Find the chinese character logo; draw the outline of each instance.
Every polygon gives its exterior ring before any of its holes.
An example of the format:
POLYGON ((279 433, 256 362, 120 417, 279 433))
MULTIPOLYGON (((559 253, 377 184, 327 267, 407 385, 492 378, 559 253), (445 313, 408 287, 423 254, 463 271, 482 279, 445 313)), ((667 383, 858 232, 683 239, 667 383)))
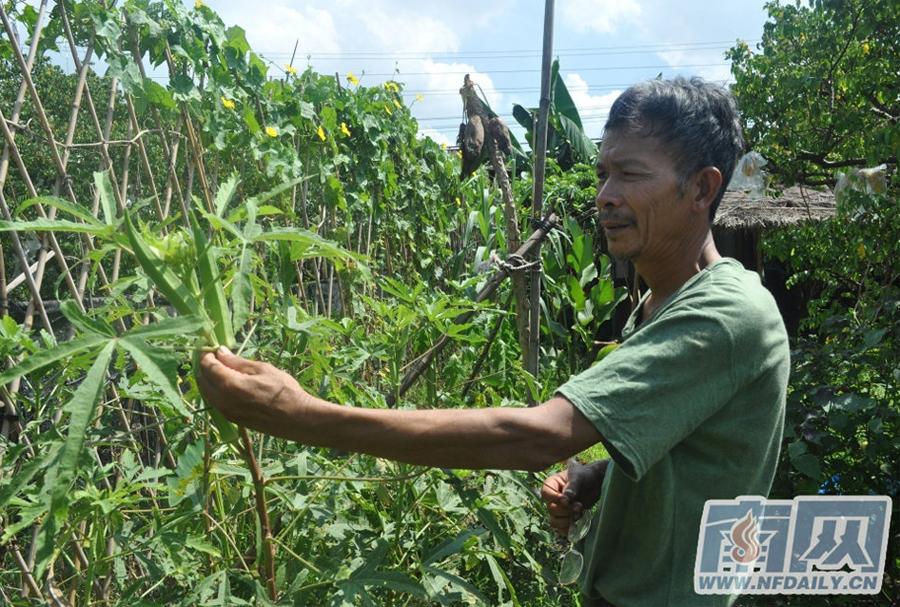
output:
POLYGON ((790 500, 770 500, 746 496, 732 500, 710 500, 706 503, 701 524, 695 568, 695 591, 699 594, 730 594, 741 593, 772 594, 876 594, 880 592, 884 571, 891 503, 888 496, 803 496, 790 500))

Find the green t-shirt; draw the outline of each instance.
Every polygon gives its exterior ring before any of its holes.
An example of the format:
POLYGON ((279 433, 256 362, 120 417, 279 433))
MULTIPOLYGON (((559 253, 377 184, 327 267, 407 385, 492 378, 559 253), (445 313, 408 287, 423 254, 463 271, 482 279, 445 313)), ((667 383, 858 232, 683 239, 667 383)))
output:
POLYGON ((640 308, 626 323, 622 344, 599 363, 569 381, 557 390, 590 420, 602 435, 613 460, 608 470, 590 534, 585 541, 582 589, 585 597, 603 598, 619 606, 672 606, 729 605, 735 597, 694 594, 693 579, 700 520, 705 502, 710 499, 731 499, 744 495, 767 495, 773 479, 782 438, 785 399, 790 367, 788 337, 774 300, 757 276, 732 259, 721 259, 694 276, 643 323, 637 324, 640 308))

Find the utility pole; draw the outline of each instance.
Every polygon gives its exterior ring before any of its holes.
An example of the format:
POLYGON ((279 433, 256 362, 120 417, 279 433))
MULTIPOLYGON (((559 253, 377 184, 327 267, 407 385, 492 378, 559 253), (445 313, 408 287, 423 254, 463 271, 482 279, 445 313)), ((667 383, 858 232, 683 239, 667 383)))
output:
MULTIPOLYGON (((532 201, 531 214, 532 230, 543 215, 543 193, 544 189, 548 123, 550 106, 550 84, 552 64, 554 16, 554 0, 545 0, 545 7, 540 101, 538 117, 533 144, 534 152, 532 201)), ((528 340, 529 354, 526 358, 529 366, 528 371, 537 380, 539 367, 540 333, 541 264, 535 264, 530 271, 530 317, 528 325, 528 340)), ((541 256, 540 246, 531 253, 531 261, 539 260, 541 256)), ((529 394, 528 403, 532 406, 538 404, 535 394, 529 394)))

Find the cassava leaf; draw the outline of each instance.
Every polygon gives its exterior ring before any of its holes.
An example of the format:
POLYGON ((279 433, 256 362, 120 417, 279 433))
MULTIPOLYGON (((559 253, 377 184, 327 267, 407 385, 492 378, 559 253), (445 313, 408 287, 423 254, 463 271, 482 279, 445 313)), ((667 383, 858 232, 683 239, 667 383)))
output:
POLYGON ((0 232, 6 232, 15 231, 19 232, 28 231, 34 231, 41 232, 45 231, 60 232, 85 233, 103 237, 112 237, 113 229, 109 226, 98 226, 94 224, 77 223, 73 221, 56 219, 39 218, 31 221, 14 221, 0 220, 0 232))
POLYGON ((156 347, 146 342, 141 336, 130 333, 119 339, 119 344, 124 348, 147 375, 147 379, 163 393, 174 410, 184 417, 192 417, 191 413, 185 406, 176 382, 178 375, 178 366, 182 358, 176 353, 156 347))
POLYGON ((16 216, 28 208, 39 204, 43 206, 51 206, 63 211, 67 212, 91 225, 101 229, 104 224, 97 219, 90 211, 87 207, 73 203, 69 200, 54 196, 39 196, 27 200, 17 207, 16 212, 16 216))
POLYGON ((111 339, 108 336, 90 333, 45 350, 40 350, 24 359, 15 366, 0 374, 0 386, 7 384, 14 379, 51 365, 76 354, 81 354, 111 339))
POLYGON ((180 335, 189 335, 197 333, 207 325, 206 320, 190 315, 185 315, 158 320, 158 322, 152 323, 138 327, 129 331, 126 335, 131 337, 143 339, 158 338, 165 338, 180 335))
POLYGON ((117 206, 114 191, 107 171, 94 172, 94 178, 95 186, 99 192, 100 206, 102 210, 106 225, 114 225, 117 218, 117 206))
POLYGON ((78 329, 84 333, 92 333, 107 337, 115 337, 116 334, 114 328, 104 321, 92 318, 83 312, 73 300, 67 300, 60 303, 60 310, 67 320, 78 329))
POLYGON ((54 552, 57 533, 67 517, 70 495, 70 486, 76 473, 87 430, 96 412, 106 381, 107 368, 116 348, 116 341, 109 341, 95 359, 85 378, 79 386, 66 406, 66 410, 70 413, 66 440, 56 468, 50 475, 52 480, 48 506, 48 513, 39 531, 36 543, 36 576, 40 579, 54 552))

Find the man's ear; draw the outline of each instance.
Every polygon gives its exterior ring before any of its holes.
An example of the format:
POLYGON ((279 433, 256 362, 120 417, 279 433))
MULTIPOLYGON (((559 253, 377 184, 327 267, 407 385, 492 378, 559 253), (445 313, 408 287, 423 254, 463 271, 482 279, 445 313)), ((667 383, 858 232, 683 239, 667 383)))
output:
POLYGON ((693 200, 693 207, 696 212, 706 212, 716 198, 722 185, 723 180, 722 175, 718 168, 711 166, 707 166, 696 173, 693 180, 695 196, 693 200))

